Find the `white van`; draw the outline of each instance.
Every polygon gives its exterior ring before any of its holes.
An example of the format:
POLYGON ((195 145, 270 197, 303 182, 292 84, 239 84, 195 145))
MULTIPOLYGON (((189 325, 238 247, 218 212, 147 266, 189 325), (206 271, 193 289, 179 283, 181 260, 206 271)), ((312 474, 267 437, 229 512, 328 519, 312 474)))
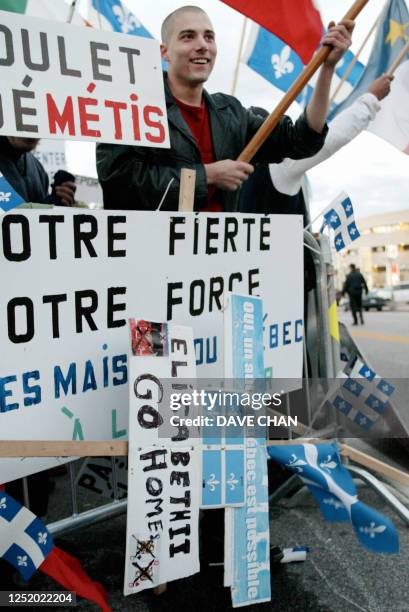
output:
POLYGON ((409 301, 409 282, 402 282, 395 285, 393 287, 393 293, 394 301, 398 303, 408 303, 409 301))

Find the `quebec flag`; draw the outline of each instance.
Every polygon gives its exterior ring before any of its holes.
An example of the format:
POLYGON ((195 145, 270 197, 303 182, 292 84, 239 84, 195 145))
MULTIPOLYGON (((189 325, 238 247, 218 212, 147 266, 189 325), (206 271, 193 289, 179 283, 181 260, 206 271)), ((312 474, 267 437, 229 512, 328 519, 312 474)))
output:
MULTIPOLYGON (((276 87, 286 92, 297 78, 304 68, 303 62, 295 51, 278 37, 260 26, 253 25, 249 35, 247 48, 244 54, 243 61, 253 70, 276 87)), ((348 74, 336 100, 343 99, 349 95, 363 73, 364 66, 357 60, 348 74)), ((347 51, 336 67, 332 85, 334 89, 343 77, 352 61, 356 59, 351 51, 347 51)), ((311 98, 317 74, 315 75, 297 98, 297 102, 305 107, 311 98)), ((336 105, 332 105, 331 110, 335 111, 336 105)))
POLYGON ((350 474, 341 463, 338 449, 335 444, 312 444, 306 443, 297 445, 269 446, 268 453, 270 457, 299 476, 308 487, 319 505, 325 519, 334 522, 342 522, 350 520, 359 541, 364 547, 373 552, 382 553, 399 553, 399 541, 397 531, 391 521, 373 509, 358 500, 355 485, 350 474))
POLYGON ((339 389, 332 398, 330 402, 334 407, 361 429, 366 432, 370 431, 375 424, 384 413, 394 391, 394 386, 386 380, 378 376, 375 371, 368 366, 361 360, 357 358, 348 376, 342 374, 344 380, 340 385, 339 389))
POLYGON ((323 211, 324 223, 321 232, 325 226, 330 226, 334 231, 334 246, 337 252, 341 251, 348 245, 360 237, 360 233, 355 223, 353 206, 351 201, 347 194, 343 192, 323 211))
POLYGON ((22 197, 18 194, 6 179, 0 171, 0 214, 3 212, 7 212, 25 202, 22 197))
MULTIPOLYGON (((92 8, 104 18, 108 23, 108 27, 114 31, 126 34, 139 36, 147 38, 154 38, 150 33, 137 18, 124 4, 121 0, 92 0, 92 8)), ((97 19, 92 20, 97 22, 97 19)))
POLYGON ((0 557, 15 567, 26 581, 29 580, 51 551, 53 547, 52 537, 41 520, 4 491, 0 491, 0 557))

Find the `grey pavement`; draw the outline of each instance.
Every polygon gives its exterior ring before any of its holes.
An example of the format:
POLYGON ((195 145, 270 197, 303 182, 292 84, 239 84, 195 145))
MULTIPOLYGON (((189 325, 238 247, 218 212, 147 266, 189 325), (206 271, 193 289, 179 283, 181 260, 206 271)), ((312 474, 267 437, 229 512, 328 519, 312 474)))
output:
MULTIPOLYGON (((339 612, 358 610, 370 612, 401 612, 409 610, 409 528, 385 504, 374 492, 365 486, 358 486, 359 498, 388 516, 394 523, 399 532, 401 551, 395 555, 377 555, 366 551, 360 546, 349 523, 331 524, 324 521, 315 502, 304 487, 290 498, 286 498, 270 508, 270 523, 271 543, 284 547, 297 545, 311 547, 306 562, 286 565, 276 564, 272 565, 272 603, 247 607, 250 611, 261 610, 304 612, 339 612)), ((157 597, 150 591, 124 598, 122 588, 125 548, 126 516, 120 517, 66 535, 56 540, 59 546, 78 557, 91 577, 103 583, 109 594, 113 611, 164 611, 181 609, 215 611, 231 609, 229 590, 222 587, 221 568, 204 569, 195 576, 168 584, 167 593, 157 597)), ((49 519, 53 520, 57 514, 66 512, 68 483, 66 477, 56 479, 56 489, 52 495, 50 505, 52 509, 49 519)), ((29 590, 59 589, 50 579, 37 572, 30 583, 29 590)), ((87 492, 80 494, 80 502, 84 509, 103 500, 87 492)), ((97 606, 80 599, 78 609, 94 610, 97 606)), ((400 500, 406 500, 409 508, 409 499, 402 491, 400 500)))

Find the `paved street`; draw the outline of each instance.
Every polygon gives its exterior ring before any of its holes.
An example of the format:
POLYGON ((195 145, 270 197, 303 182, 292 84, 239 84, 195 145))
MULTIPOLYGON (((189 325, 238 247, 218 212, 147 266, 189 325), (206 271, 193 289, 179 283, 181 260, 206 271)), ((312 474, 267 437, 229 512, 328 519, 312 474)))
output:
MULTIPOLYGON (((331 524, 323 521, 317 506, 306 489, 302 489, 291 498, 286 498, 270 508, 270 529, 272 543, 284 546, 310 546, 307 562, 284 565, 274 565, 272 569, 272 603, 245 608, 251 612, 275 611, 308 612, 341 612, 359 610, 365 612, 403 612, 408 610, 409 592, 408 570, 409 564, 409 529, 382 501, 374 492, 358 484, 358 492, 360 499, 387 515, 394 523, 399 532, 401 551, 398 555, 375 555, 364 550, 359 544, 349 523, 331 524)), ((126 526, 125 515, 64 536, 56 543, 79 558, 90 576, 102 582, 110 594, 110 603, 114 612, 167 612, 181 609, 214 612, 231 609, 229 590, 222 587, 221 568, 202 569, 201 573, 187 579, 170 583, 166 593, 158 597, 147 591, 135 596, 125 598, 122 594, 126 526)), ((66 511, 67 501, 64 479, 58 477, 56 490, 52 497, 53 512, 66 511)), ((30 590, 55 589, 55 584, 37 572, 30 584, 30 590)), ((99 499, 89 493, 80 495, 83 504, 95 503, 99 499)), ((95 610, 96 606, 79 599, 78 609, 95 610)))
POLYGON ((403 310, 377 312, 372 310, 364 313, 364 325, 352 326, 352 316, 350 312, 345 312, 339 309, 339 320, 348 325, 350 332, 375 370, 383 376, 393 378, 409 378, 409 309, 403 310))

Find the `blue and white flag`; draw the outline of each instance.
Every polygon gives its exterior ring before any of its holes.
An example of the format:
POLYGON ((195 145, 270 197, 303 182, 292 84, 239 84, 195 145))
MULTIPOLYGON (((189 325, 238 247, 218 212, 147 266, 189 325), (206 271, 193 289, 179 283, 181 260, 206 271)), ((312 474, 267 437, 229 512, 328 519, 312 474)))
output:
POLYGON ((394 391, 394 386, 386 380, 378 376, 375 371, 368 366, 361 360, 357 358, 353 367, 349 375, 342 374, 343 378, 338 391, 332 397, 329 401, 334 407, 361 429, 366 432, 370 431, 375 424, 384 413, 394 391))
MULTIPOLYGON (((260 26, 253 25, 249 37, 249 41, 242 61, 253 70, 276 87, 286 92, 297 78, 304 68, 304 64, 296 52, 279 38, 260 26)), ((354 66, 337 96, 338 101, 348 96, 359 79, 365 67, 358 60, 354 66)), ((347 51, 344 56, 337 65, 332 85, 335 89, 354 58, 353 52, 347 51)), ((296 99, 304 108, 311 98, 317 76, 313 78, 296 99)))
POLYGON ((409 12, 405 0, 389 0, 386 5, 380 20, 373 47, 366 68, 361 73, 358 83, 348 97, 331 110, 329 118, 331 120, 337 114, 352 104, 359 96, 368 91, 368 87, 372 82, 383 74, 386 73, 403 48, 409 38, 409 12))
POLYGON ((350 474, 341 463, 338 450, 336 444, 312 444, 306 443, 297 445, 269 446, 268 451, 269 456, 299 476, 306 484, 319 504, 325 520, 334 521, 345 521, 348 517, 355 531, 357 538, 364 547, 373 552, 382 553, 399 553, 399 541, 397 532, 393 524, 389 519, 358 500, 355 485, 350 474))
POLYGON ((333 243, 337 252, 341 251, 348 245, 361 236, 355 222, 353 206, 349 196, 343 192, 323 211, 324 223, 321 232, 326 225, 330 227, 335 231, 333 243))
MULTIPOLYGON (((125 5, 121 0, 92 0, 92 7, 104 20, 107 26, 114 31, 126 34, 139 36, 147 38, 154 38, 150 33, 130 10, 125 5)), ((93 22, 98 21, 100 18, 97 14, 97 18, 93 18, 93 22)))
POLYGON ((1 211, 6 212, 26 202, 14 189, 6 179, 0 171, 0 215, 1 211))
POLYGON ((52 537, 42 521, 29 510, 4 491, 0 491, 0 557, 15 567, 26 581, 29 580, 51 551, 53 547, 52 537))

